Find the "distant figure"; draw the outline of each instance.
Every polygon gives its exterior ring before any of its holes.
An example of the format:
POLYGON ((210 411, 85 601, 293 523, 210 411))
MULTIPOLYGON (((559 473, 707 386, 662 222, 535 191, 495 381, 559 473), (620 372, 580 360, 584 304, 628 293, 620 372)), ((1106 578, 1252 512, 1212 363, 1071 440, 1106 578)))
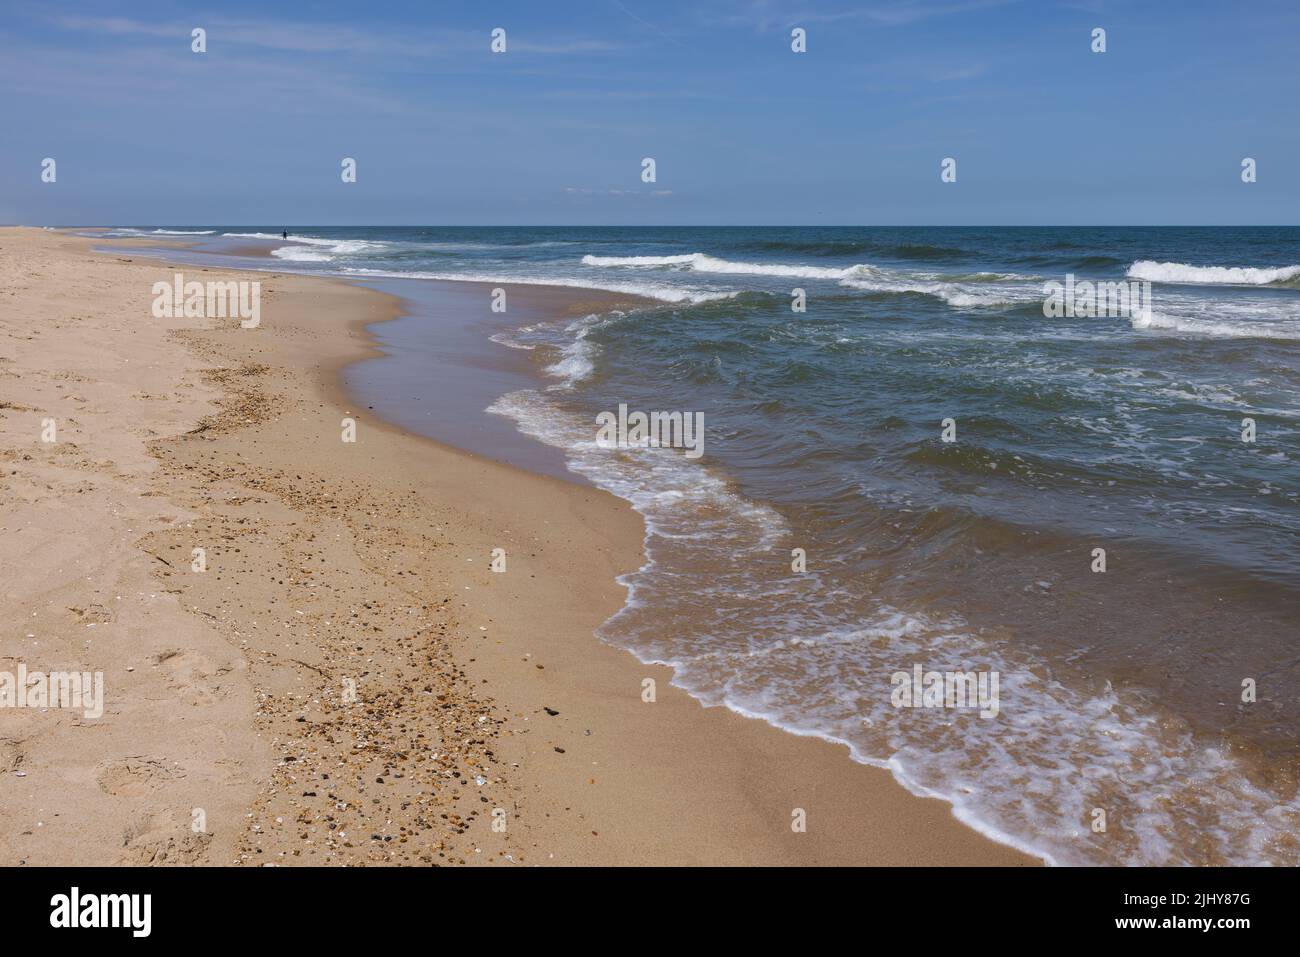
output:
POLYGON ((288 235, 287 230, 282 231, 282 239, 286 239, 287 241, 288 235))

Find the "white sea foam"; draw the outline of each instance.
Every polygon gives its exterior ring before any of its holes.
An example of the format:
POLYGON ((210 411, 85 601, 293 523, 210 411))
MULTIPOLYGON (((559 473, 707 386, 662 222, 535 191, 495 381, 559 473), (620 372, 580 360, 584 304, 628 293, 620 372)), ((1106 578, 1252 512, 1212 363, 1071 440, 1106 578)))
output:
POLYGON ((584 265, 603 267, 635 267, 650 268, 668 266, 688 267, 690 271, 708 273, 837 280, 855 276, 866 276, 878 274, 877 268, 867 264, 858 264, 846 267, 827 267, 723 260, 699 252, 689 254, 670 256, 607 257, 586 255, 581 260, 584 265))
MULTIPOLYGON (((333 255, 352 255, 362 253, 368 253, 385 249, 388 243, 351 240, 324 240, 308 238, 304 238, 296 241, 311 245, 327 247, 333 255)), ((291 236, 290 241, 294 241, 291 236)))
POLYGON ((570 342, 562 348, 560 360, 545 368, 545 372, 562 380, 556 388, 572 388, 586 379, 595 371, 595 357, 599 348, 587 338, 588 334, 595 326, 604 321, 604 317, 593 314, 575 321, 567 326, 565 331, 572 335, 570 342))
POLYGON ((104 236, 115 237, 123 237, 161 235, 185 236, 190 235, 213 235, 216 230, 196 230, 192 231, 182 230, 172 230, 159 228, 148 230, 131 227, 115 227, 103 233, 104 236))
POLYGON ((302 255, 303 251, 295 246, 282 247, 272 251, 272 255, 291 261, 330 261, 338 257, 375 252, 388 248, 391 244, 386 242, 340 239, 330 239, 315 237, 291 236, 286 240, 279 235, 262 233, 223 233, 222 237, 264 239, 290 243, 317 248, 324 251, 317 257, 309 257, 302 255))
POLYGON ((472 251, 490 251, 494 250, 511 251, 553 247, 563 247, 581 244, 576 240, 552 240, 528 242, 504 242, 496 243, 466 240, 462 241, 439 241, 414 238, 384 240, 385 245, 414 252, 431 250, 441 252, 472 251))
POLYGON ((633 446, 619 449, 616 454, 598 444, 596 422, 587 423, 557 407, 546 394, 532 390, 523 390, 502 396, 485 411, 513 419, 521 431, 546 444, 567 451, 570 468, 631 503, 645 517, 651 533, 675 540, 686 538, 717 540, 717 531, 700 532, 690 504, 714 514, 718 529, 745 526, 755 548, 767 550, 788 530, 782 516, 774 510, 736 494, 728 483, 696 460, 688 459, 675 449, 633 446))
POLYGON ((328 251, 301 247, 283 247, 271 250, 271 255, 277 258, 293 262, 332 262, 336 257, 328 251))
POLYGON ((815 279, 836 281, 844 287, 877 292, 914 292, 934 296, 957 308, 1004 306, 1039 298, 1038 289, 1010 286, 1006 282, 1026 278, 1010 274, 980 273, 967 275, 969 286, 945 280, 941 274, 891 270, 864 263, 838 267, 724 260, 702 253, 667 256, 583 256, 582 263, 589 266, 649 270, 666 268, 702 273, 795 279, 815 279))
POLYGON ((1147 331, 1152 330, 1186 334, 1184 335, 1230 338, 1257 338, 1291 340, 1300 340, 1300 326, 1293 322, 1281 322, 1272 324, 1220 321, 1172 315, 1152 310, 1147 310, 1131 318, 1131 326, 1136 330, 1147 331))
POLYGON ((690 254, 666 256, 638 256, 620 257, 584 255, 581 260, 583 264, 587 265, 611 267, 651 267, 669 265, 680 265, 689 264, 702 254, 694 253, 690 254))
POLYGON ((916 293, 936 297, 957 308, 983 307, 988 308, 1002 307, 1032 300, 1040 295, 1036 290, 1029 288, 978 286, 973 289, 965 288, 958 284, 934 282, 919 282, 895 279, 877 280, 843 279, 839 284, 846 287, 866 291, 896 293, 916 293))
POLYGON ((517 341, 510 333, 497 332, 490 336, 489 340, 498 344, 514 349, 526 351, 531 351, 535 350, 536 346, 532 344, 528 344, 517 341))
POLYGON ((1129 278, 1168 283, 1241 285, 1265 285, 1293 280, 1300 277, 1300 265, 1277 267, 1238 267, 1200 266, 1168 262, 1158 262, 1145 260, 1132 263, 1127 274, 1129 278))
POLYGON ((537 276, 522 274, 515 274, 417 271, 407 272, 359 267, 344 269, 347 275, 408 279, 426 279, 485 283, 535 285, 593 289, 644 297, 668 303, 698 303, 735 297, 739 291, 714 290, 661 283, 633 282, 609 282, 582 277, 537 276))

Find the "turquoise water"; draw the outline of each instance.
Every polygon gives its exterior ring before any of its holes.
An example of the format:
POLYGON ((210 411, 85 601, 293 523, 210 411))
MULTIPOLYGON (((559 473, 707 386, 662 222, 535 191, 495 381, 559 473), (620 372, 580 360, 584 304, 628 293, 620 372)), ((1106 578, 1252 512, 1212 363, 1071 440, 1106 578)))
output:
POLYGON ((373 279, 416 278, 584 286, 643 296, 648 301, 588 318, 537 321, 494 333, 494 345, 528 351, 540 382, 496 397, 490 411, 564 455, 571 470, 631 501, 648 518, 647 566, 628 578, 632 600, 601 632, 605 639, 677 668, 676 681, 704 701, 850 745, 857 759, 888 766, 915 791, 944 796, 972 826, 1061 863, 1296 863, 1300 547, 1300 228, 304 228, 284 243, 266 227, 192 227, 201 243, 266 242, 281 268, 373 279), (917 665, 1000 673, 1000 714, 894 708, 889 676, 917 665), (619 407, 704 413, 705 454, 692 460, 676 449, 600 449, 594 416, 619 407), (1046 318, 1044 283, 1081 280, 1149 282, 1147 307, 1105 317, 1046 318), (1256 682, 1258 701, 1241 701, 1242 680, 1256 682), (791 571, 794 548, 806 553, 807 571, 791 571), (1106 810, 1107 831, 1092 830, 1095 808, 1106 810), (1243 419, 1254 420, 1254 442, 1242 442, 1243 419), (942 421, 951 419, 956 441, 942 441, 942 421), (1094 571, 1096 548, 1106 550, 1106 571, 1094 571), (791 310, 800 289, 807 311, 791 310))

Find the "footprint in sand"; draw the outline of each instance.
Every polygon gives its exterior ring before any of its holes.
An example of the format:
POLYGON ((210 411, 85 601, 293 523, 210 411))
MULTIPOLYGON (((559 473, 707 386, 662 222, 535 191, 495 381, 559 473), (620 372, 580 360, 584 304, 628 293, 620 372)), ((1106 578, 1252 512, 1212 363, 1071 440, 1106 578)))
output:
POLYGON ((211 659, 197 653, 174 650, 160 652, 154 659, 156 666, 167 676, 169 689, 175 692, 178 700, 193 706, 206 705, 226 696, 228 689, 225 678, 233 668, 228 664, 218 664, 211 659))
POLYGON ((24 757, 21 740, 12 738, 2 738, 0 742, 0 773, 12 773, 20 770, 24 757))
POLYGON ((90 624, 101 624, 113 621, 115 615, 107 608, 100 604, 92 604, 85 608, 72 606, 68 609, 79 622, 90 624))
POLYGON ((189 865, 203 863, 212 835, 205 833, 193 833, 185 822, 171 819, 162 814, 146 814, 133 819, 124 829, 122 837, 123 854, 117 864, 134 866, 189 865))
POLYGON ((179 766, 166 764, 162 760, 140 756, 134 756, 107 765, 97 775, 97 782, 104 791, 115 796, 142 797, 160 789, 169 782, 186 776, 186 771, 179 766))

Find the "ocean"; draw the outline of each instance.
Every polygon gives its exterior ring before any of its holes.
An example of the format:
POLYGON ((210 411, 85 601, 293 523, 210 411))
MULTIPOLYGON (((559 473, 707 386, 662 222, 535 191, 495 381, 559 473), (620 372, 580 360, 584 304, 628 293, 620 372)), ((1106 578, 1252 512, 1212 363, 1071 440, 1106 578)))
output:
POLYGON ((371 283, 434 279, 589 288, 644 298, 580 318, 529 317, 483 331, 482 347, 525 362, 531 374, 488 381, 475 403, 520 442, 543 445, 571 473, 629 501, 646 520, 646 565, 626 578, 630 600, 600 631, 601 639, 676 669, 675 682, 697 698, 791 731, 847 743, 855 760, 889 768, 910 790, 947 799, 960 819, 990 836, 1061 864, 1300 864, 1300 458, 1300 228, 594 227, 499 228, 303 227, 281 242, 278 227, 121 228, 108 234, 194 241, 186 256, 230 264, 230 252, 258 243, 273 256, 241 265, 344 276, 371 283), (621 408, 703 416, 702 451, 634 444, 611 449, 598 441, 597 415, 621 408), (916 671, 997 676, 997 708, 900 706, 899 690, 916 671), (1046 283, 1121 283, 1147 297, 1116 314, 1045 315, 1046 283))

